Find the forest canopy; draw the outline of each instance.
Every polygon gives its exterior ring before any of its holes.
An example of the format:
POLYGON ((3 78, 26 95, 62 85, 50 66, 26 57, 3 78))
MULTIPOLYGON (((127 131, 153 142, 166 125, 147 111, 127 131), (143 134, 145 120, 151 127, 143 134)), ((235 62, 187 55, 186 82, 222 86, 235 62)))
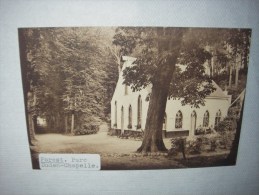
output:
POLYGON ((45 118, 50 132, 71 132, 72 119, 75 126, 72 128, 76 128, 89 123, 94 124, 109 120, 110 106, 110 102, 118 77, 117 65, 110 49, 114 28, 32 28, 28 29, 20 29, 19 31, 21 58, 25 100, 27 112, 32 114, 33 116, 45 118))

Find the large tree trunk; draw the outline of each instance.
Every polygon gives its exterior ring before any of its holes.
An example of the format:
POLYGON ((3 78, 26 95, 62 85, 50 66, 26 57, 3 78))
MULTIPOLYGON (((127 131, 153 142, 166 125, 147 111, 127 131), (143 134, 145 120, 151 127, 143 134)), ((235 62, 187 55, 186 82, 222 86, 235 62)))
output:
POLYGON ((209 76, 211 79, 212 75, 212 59, 210 59, 209 61, 208 59, 209 71, 209 76))
POLYGON ((233 87, 232 86, 232 71, 233 73, 232 68, 232 64, 230 62, 230 66, 229 77, 229 88, 233 87))
POLYGON ((235 55, 235 67, 236 65, 235 69, 236 67, 235 78, 235 86, 237 89, 238 85, 239 75, 239 71, 240 65, 239 67, 239 62, 237 62, 237 52, 235 55))
POLYGON ((65 115, 65 134, 69 133, 68 132, 68 117, 66 113, 65 115))
POLYGON ((174 64, 165 64, 163 68, 162 66, 159 76, 158 74, 157 82, 154 83, 152 89, 147 116, 145 129, 144 136, 142 144, 140 148, 138 148, 137 152, 150 152, 167 151, 163 141, 162 134, 163 120, 166 107, 167 100, 170 83, 174 70, 175 66, 175 62, 171 62, 174 64))
POLYGON ((243 69, 244 68, 245 73, 247 73, 248 67, 249 54, 248 56, 249 52, 249 46, 250 42, 249 39, 249 35, 246 36, 245 34, 244 40, 245 38, 244 43, 244 48, 242 54, 243 58, 242 60, 244 65, 243 69))
POLYGON ((27 123, 29 142, 32 143, 35 139, 35 133, 37 118, 35 118, 35 108, 36 102, 35 93, 30 91, 30 92, 27 93, 27 102, 26 100, 27 109, 26 107, 27 113, 27 119, 28 123, 27 123))
POLYGON ((30 141, 35 140, 35 126, 34 121, 35 123, 33 115, 30 113, 27 114, 28 122, 29 136, 28 134, 29 138, 30 141))
POLYGON ((38 131, 38 129, 37 118, 38 118, 37 115, 33 115, 33 119, 32 117, 33 121, 33 125, 35 135, 38 131))
POLYGON ((149 104, 147 115, 146 123, 142 145, 137 150, 137 152, 144 152, 142 153, 150 152, 167 151, 163 141, 162 134, 163 122, 166 106, 170 84, 175 69, 175 65, 178 57, 181 46, 183 34, 183 31, 179 29, 172 31, 166 28, 157 28, 157 34, 158 58, 162 57, 161 58, 159 64, 160 69, 156 73, 154 77, 152 91, 149 104), (161 57, 165 53, 170 52, 170 56, 161 57))
POLYGON ((71 134, 75 133, 74 132, 74 112, 72 112, 71 119, 71 134))

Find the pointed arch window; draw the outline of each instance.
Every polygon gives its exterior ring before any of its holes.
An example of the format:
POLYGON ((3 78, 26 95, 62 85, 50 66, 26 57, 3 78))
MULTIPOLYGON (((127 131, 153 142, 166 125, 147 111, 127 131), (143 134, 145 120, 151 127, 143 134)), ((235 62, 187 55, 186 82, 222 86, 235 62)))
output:
POLYGON ((183 120, 183 116, 181 111, 180 110, 176 113, 175 124, 175 128, 182 128, 183 120))
POLYGON ((128 113, 129 111, 128 115, 129 119, 128 117, 128 128, 131 129, 132 127, 132 108, 130 104, 129 108, 128 113))
POLYGON ((167 128, 167 115, 165 111, 163 122, 163 130, 166 130, 167 128))
POLYGON ((215 125, 216 127, 219 123, 221 119, 221 111, 220 110, 216 113, 215 121, 215 125))
POLYGON ((114 119, 115 119, 114 123, 114 127, 117 127, 117 101, 115 101, 115 110, 114 115, 115 113, 114 119))
POLYGON ((207 110, 204 114, 203 121, 203 127, 208 127, 209 125, 209 113, 207 110))
POLYGON ((142 103, 141 96, 139 95, 138 99, 138 103, 137 106, 138 104, 137 109, 137 129, 140 129, 141 128, 142 118, 142 103))
POLYGON ((124 129, 124 108, 122 105, 121 110, 121 130, 123 133, 124 129))

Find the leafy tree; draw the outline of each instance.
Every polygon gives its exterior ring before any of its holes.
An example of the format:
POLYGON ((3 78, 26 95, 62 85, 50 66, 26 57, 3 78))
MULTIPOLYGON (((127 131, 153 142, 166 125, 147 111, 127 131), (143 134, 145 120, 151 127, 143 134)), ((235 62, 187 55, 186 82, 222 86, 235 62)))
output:
POLYGON ((125 55, 133 53, 137 59, 134 66, 125 68, 123 75, 125 79, 124 83, 131 86, 133 91, 140 90, 152 84, 152 92, 151 92, 144 136, 142 144, 137 152, 148 152, 165 151, 167 150, 163 142, 162 135, 162 128, 167 99, 169 97, 176 97, 181 98, 183 104, 190 104, 196 107, 204 104, 204 98, 214 90, 210 79, 204 75, 204 70, 203 63, 212 56, 206 51, 200 43, 204 41, 197 39, 193 39, 193 34, 197 35, 194 30, 186 28, 122 28, 117 28, 113 44, 121 46, 121 50, 125 55), (177 69, 177 63, 182 63, 187 66, 184 71, 177 69))
POLYGON ((116 86, 118 80, 119 72, 115 70, 118 68, 118 64, 113 62, 115 60, 110 58, 111 56, 109 52, 111 51, 107 50, 107 54, 108 53, 105 58, 106 61, 105 62, 106 66, 104 67, 105 75, 103 78, 103 82, 102 87, 105 91, 104 105, 104 109, 105 121, 110 121, 110 116, 111 110, 110 102, 113 96, 116 86))
POLYGON ((242 68, 246 70, 247 71, 249 56, 250 39, 251 35, 251 30, 249 29, 232 29, 227 31, 226 36, 226 50, 228 51, 228 55, 230 59, 230 63, 229 65, 230 69, 229 78, 229 88, 231 88, 232 84, 232 80, 233 70, 235 70, 235 88, 239 87, 238 86, 239 74, 239 70, 242 68))
MULTIPOLYGON (((107 98, 112 91, 107 92, 103 86, 110 79, 117 79, 111 76, 108 78, 104 71, 109 70, 111 63, 103 43, 105 41, 111 43, 111 38, 106 38, 104 35, 106 31, 99 28, 35 28, 33 29, 21 29, 20 32, 22 35, 26 35, 23 40, 24 48, 21 49, 24 54, 24 61, 22 61, 23 77, 27 91, 33 91, 36 102, 34 106, 37 111, 37 115, 46 118, 49 131, 55 132, 73 132, 75 126, 80 127, 86 122, 94 123, 100 121, 100 118, 104 118, 104 109, 110 102, 107 98), (91 118, 91 120, 83 120, 83 118, 91 118)), ((26 98, 24 102, 28 103, 30 99, 26 98)))
POLYGON ((33 54, 34 49, 38 45, 31 43, 26 44, 28 39, 34 40, 38 38, 39 37, 38 33, 36 33, 31 30, 27 29, 28 30, 19 30, 20 50, 20 56, 21 64, 23 64, 22 70, 23 82, 24 97, 25 101, 25 107, 27 116, 26 118, 28 134, 29 144, 33 146, 33 140, 35 140, 35 117, 37 113, 36 102, 37 104, 36 97, 36 93, 35 95, 36 88, 38 81, 38 75, 36 71, 34 71, 35 67, 33 62, 33 58, 31 57, 34 53, 33 54))

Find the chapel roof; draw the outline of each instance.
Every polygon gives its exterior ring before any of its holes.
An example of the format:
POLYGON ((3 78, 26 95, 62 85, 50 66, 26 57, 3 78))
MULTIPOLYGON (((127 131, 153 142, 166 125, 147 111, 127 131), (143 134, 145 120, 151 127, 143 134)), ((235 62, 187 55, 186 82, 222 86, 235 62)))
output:
POLYGON ((211 97, 227 97, 229 96, 225 93, 227 92, 225 92, 213 81, 212 80, 213 87, 217 89, 208 96, 211 97))

